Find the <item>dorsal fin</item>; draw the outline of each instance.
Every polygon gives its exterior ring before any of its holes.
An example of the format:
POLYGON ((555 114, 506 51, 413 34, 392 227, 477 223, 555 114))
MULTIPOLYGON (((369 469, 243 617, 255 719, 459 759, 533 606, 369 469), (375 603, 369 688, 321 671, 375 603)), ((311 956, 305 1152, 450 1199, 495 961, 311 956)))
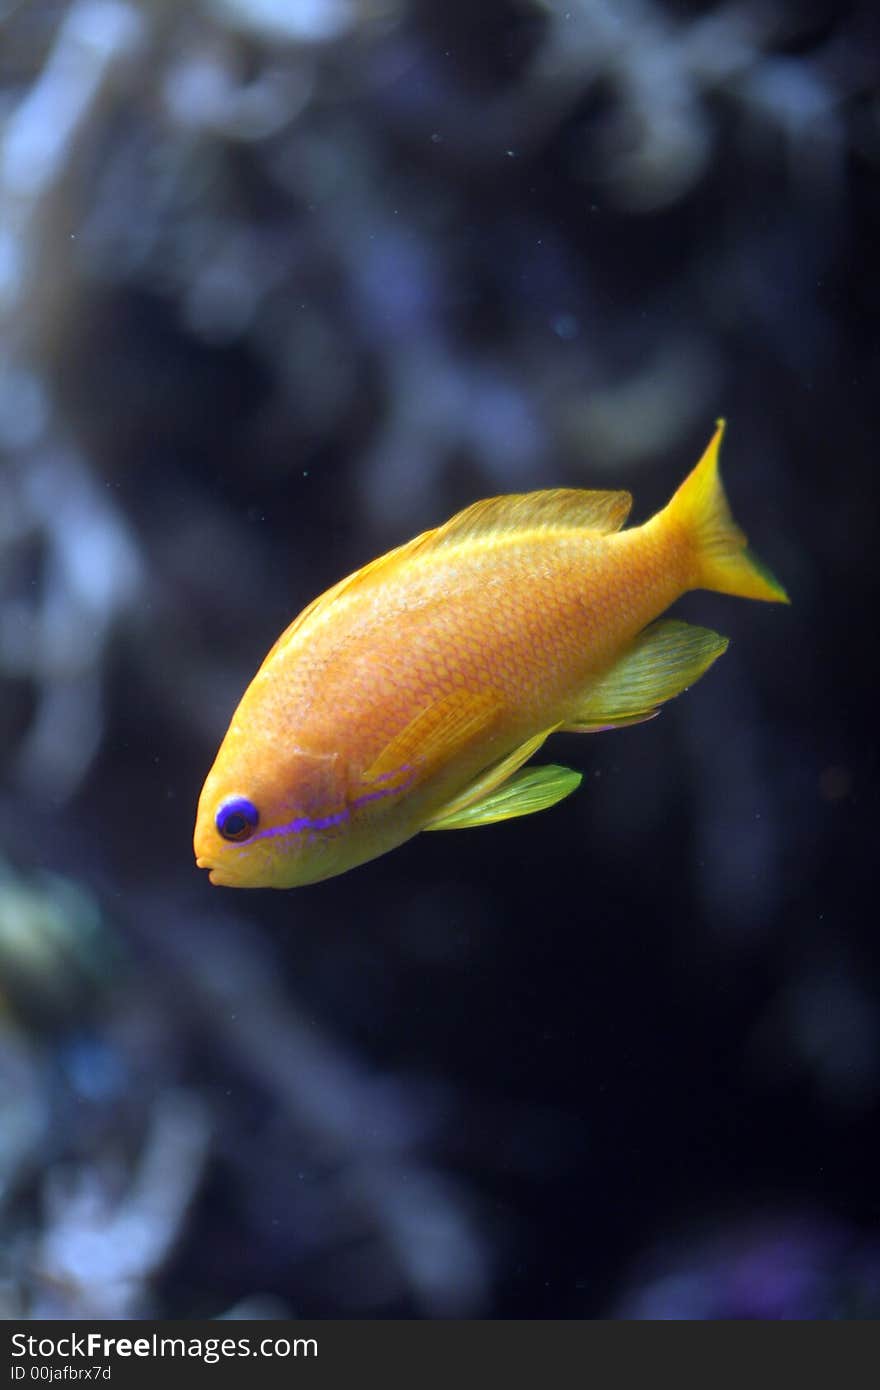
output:
POLYGON ((631 495, 625 491, 600 491, 562 488, 494 497, 473 504, 424 537, 423 543, 432 546, 458 545, 467 540, 512 534, 517 532, 568 529, 582 529, 608 534, 619 530, 627 519, 632 503, 631 495))
POLYGON ((601 491, 581 489, 552 489, 519 494, 507 494, 474 503, 437 528, 424 532, 372 561, 340 581, 310 603, 281 635, 265 659, 263 666, 297 633, 307 620, 317 618, 346 593, 378 573, 416 554, 465 543, 469 540, 499 538, 524 532, 581 529, 609 535, 623 527, 632 505, 631 495, 625 491, 601 491))

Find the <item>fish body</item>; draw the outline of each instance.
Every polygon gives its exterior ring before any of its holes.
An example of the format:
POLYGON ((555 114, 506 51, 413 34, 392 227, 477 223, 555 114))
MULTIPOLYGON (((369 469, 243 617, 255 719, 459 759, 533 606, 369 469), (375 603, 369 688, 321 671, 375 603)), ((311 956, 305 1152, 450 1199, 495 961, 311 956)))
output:
POLYGON ((760 599, 786 601, 784 591, 748 552, 727 508, 717 468, 721 423, 702 460, 665 508, 643 525, 621 530, 632 503, 628 493, 561 489, 486 500, 364 567, 315 600, 278 639, 244 694, 201 793, 194 840, 197 861, 220 885, 290 887, 327 878, 392 849, 423 829, 483 824, 543 809, 575 789, 579 775, 558 767, 521 768, 555 730, 592 731, 641 721, 700 676, 727 645, 717 634, 679 622, 654 622, 683 592, 700 586, 760 599))

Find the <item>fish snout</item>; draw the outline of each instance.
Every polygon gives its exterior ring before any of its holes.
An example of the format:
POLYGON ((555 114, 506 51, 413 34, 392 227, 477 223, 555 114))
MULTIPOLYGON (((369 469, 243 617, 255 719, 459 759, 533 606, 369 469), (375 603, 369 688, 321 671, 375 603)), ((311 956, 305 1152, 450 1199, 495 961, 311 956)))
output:
POLYGON ((205 855, 196 854, 196 864, 198 868, 209 872, 209 878, 212 883, 216 882, 215 875, 217 871, 213 861, 205 855))
POLYGON ((237 887, 244 886, 240 881, 230 876, 225 868, 213 864, 211 860, 204 856, 196 856, 197 868, 209 870, 209 880, 214 886, 237 887))

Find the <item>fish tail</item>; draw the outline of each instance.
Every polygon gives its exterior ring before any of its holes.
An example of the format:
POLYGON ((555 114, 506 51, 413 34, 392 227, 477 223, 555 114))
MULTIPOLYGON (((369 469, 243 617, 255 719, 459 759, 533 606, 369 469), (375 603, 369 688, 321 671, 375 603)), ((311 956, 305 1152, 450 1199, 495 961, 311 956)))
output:
POLYGON ((684 529, 693 544, 695 574, 690 587, 707 589, 737 596, 776 602, 789 602, 786 592, 772 574, 747 547, 746 537, 735 523, 722 485, 718 463, 719 450, 725 429, 725 420, 719 420, 715 432, 698 464, 676 492, 665 510, 665 515, 684 529))

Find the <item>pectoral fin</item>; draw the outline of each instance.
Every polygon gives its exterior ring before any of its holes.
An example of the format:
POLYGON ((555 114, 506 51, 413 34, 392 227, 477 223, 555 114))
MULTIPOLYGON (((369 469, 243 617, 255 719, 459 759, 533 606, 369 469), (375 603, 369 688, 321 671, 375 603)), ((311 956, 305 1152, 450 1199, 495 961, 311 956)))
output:
POLYGON ((388 742, 364 773, 364 780, 368 782, 385 781, 397 772, 407 771, 417 766, 428 769, 447 760, 472 739, 489 729, 500 708, 498 697, 491 691, 473 692, 462 689, 450 692, 421 711, 396 735, 388 742))
POLYGON ((674 620, 666 620, 653 624, 644 630, 614 667, 587 689, 580 705, 564 723, 564 731, 592 732, 641 722, 654 716, 663 702, 679 694, 697 680, 727 647, 729 640, 712 631, 674 620))
POLYGON ((489 824, 530 814, 550 807, 574 791, 580 783, 582 774, 560 766, 549 765, 524 770, 515 775, 487 795, 449 812, 443 812, 423 828, 431 830, 456 829, 489 824))

